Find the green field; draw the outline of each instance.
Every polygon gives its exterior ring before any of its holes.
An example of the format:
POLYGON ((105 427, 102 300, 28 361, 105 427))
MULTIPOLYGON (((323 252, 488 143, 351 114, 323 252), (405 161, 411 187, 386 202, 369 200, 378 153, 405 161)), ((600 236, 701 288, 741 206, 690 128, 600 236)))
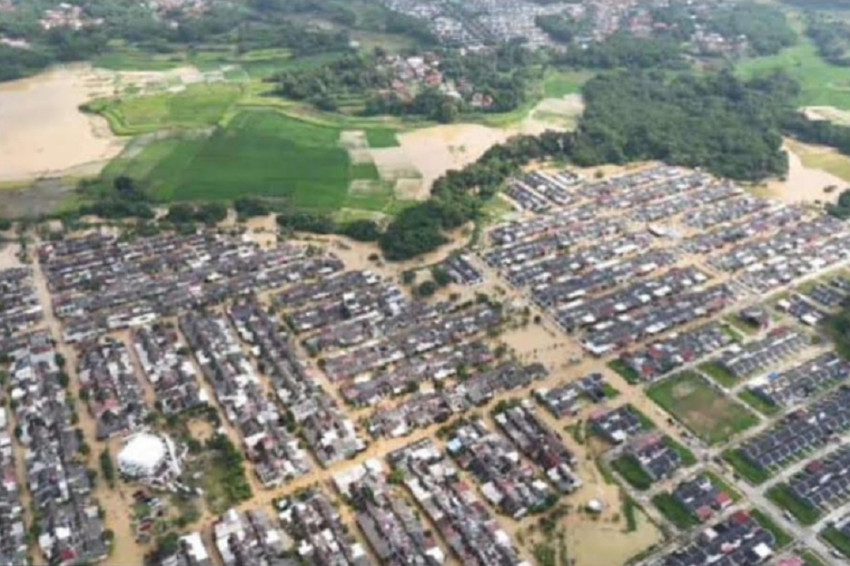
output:
POLYGON ((269 110, 242 112, 208 136, 186 136, 155 141, 147 145, 136 155, 114 161, 105 172, 106 178, 126 174, 137 179, 149 193, 161 201, 184 200, 217 200, 232 199, 246 194, 281 199, 297 207, 326 211, 350 208, 381 211, 391 204, 393 197, 392 187, 380 182, 374 163, 351 165, 348 153, 339 144, 340 130, 306 123, 269 110), (351 180, 365 180, 367 188, 354 194, 348 191, 351 180))
POLYGON ((371 148, 383 148, 396 147, 400 144, 397 139, 395 130, 384 128, 374 128, 365 130, 368 143, 371 148))
POLYGON ((786 484, 781 484, 770 488, 766 494, 768 498, 782 508, 788 511, 803 525, 811 525, 815 524, 821 515, 820 510, 799 499, 789 488, 786 484))
POLYGON ((216 125, 221 121, 228 110, 240 98, 241 90, 237 85, 227 83, 190 85, 180 92, 159 94, 147 96, 135 96, 95 101, 86 106, 87 110, 103 115, 109 121, 111 129, 118 135, 133 135, 147 133, 170 128, 201 128, 216 125))
POLYGON ((801 37, 799 45, 785 49, 776 55, 744 60, 737 65, 736 72, 745 77, 752 77, 782 69, 801 83, 802 90, 800 101, 800 106, 832 106, 844 109, 850 109, 850 68, 832 65, 821 58, 818 54, 815 46, 806 37, 801 37))
POLYGON ((651 387, 647 392, 648 396, 666 411, 675 417, 697 436, 711 444, 716 444, 727 440, 736 434, 753 426, 758 423, 758 418, 745 408, 714 389, 705 379, 692 372, 687 372, 675 376, 651 387))
POLYGON ((699 520, 695 517, 674 497, 670 494, 665 492, 655 495, 652 499, 653 503, 664 516, 680 530, 686 530, 699 524, 699 520))

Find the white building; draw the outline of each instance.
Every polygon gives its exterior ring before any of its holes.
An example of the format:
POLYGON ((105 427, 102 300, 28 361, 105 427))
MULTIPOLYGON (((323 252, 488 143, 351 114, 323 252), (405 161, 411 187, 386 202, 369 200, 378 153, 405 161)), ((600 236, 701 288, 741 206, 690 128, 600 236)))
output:
POLYGON ((145 432, 141 432, 129 437, 118 455, 118 469, 122 475, 135 479, 152 479, 158 476, 176 474, 180 473, 179 463, 172 441, 166 436, 160 436, 145 432))

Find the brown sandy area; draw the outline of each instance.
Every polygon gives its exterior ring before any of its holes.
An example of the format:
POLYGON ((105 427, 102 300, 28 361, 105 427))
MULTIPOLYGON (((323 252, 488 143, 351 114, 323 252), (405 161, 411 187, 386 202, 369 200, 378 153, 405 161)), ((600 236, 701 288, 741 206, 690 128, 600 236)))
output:
POLYGON ((0 135, 0 183, 68 174, 69 170, 83 171, 87 174, 96 174, 108 160, 119 154, 126 142, 112 134, 106 120, 98 116, 84 114, 79 110, 79 106, 97 97, 115 96, 127 88, 143 91, 162 90, 204 80, 204 75, 194 68, 188 67, 162 72, 116 72, 93 68, 87 64, 75 64, 51 69, 36 76, 0 84, 0 121, 3 125, 0 135))
POLYGON ((825 192, 824 189, 831 186, 840 189, 847 185, 846 181, 824 170, 806 167, 803 162, 800 155, 808 148, 814 147, 787 141, 784 148, 788 154, 789 170, 786 180, 776 180, 767 184, 767 194, 772 197, 787 203, 816 202, 814 201, 833 202, 837 199, 840 190, 834 190, 830 193, 825 192))

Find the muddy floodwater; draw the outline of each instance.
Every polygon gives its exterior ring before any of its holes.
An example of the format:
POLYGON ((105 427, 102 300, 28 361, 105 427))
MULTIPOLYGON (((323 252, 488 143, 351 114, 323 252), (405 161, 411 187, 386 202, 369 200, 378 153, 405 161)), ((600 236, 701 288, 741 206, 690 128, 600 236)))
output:
POLYGON ((72 170, 87 169, 95 174, 103 164, 121 151, 125 143, 111 134, 107 122, 102 118, 83 114, 78 107, 93 98, 112 94, 112 83, 108 78, 94 71, 88 65, 72 65, 51 70, 33 77, 0 84, 0 182, 22 181, 65 174, 72 170))

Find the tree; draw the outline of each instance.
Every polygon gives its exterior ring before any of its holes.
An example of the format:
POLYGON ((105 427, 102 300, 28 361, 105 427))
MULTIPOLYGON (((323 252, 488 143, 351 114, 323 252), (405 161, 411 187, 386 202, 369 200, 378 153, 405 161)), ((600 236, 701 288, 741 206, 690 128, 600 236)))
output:
POLYGON ((166 217, 167 220, 176 224, 185 224, 193 222, 195 219, 195 210, 194 206, 188 203, 176 203, 169 207, 166 217))
POLYGON ((429 297, 435 294, 438 288, 436 284, 433 281, 429 280, 421 283, 417 288, 417 294, 421 297, 429 297))
POLYGON ((104 449, 100 455, 100 465, 103 476, 110 488, 115 488, 116 475, 114 465, 111 456, 108 451, 108 449, 104 449))

